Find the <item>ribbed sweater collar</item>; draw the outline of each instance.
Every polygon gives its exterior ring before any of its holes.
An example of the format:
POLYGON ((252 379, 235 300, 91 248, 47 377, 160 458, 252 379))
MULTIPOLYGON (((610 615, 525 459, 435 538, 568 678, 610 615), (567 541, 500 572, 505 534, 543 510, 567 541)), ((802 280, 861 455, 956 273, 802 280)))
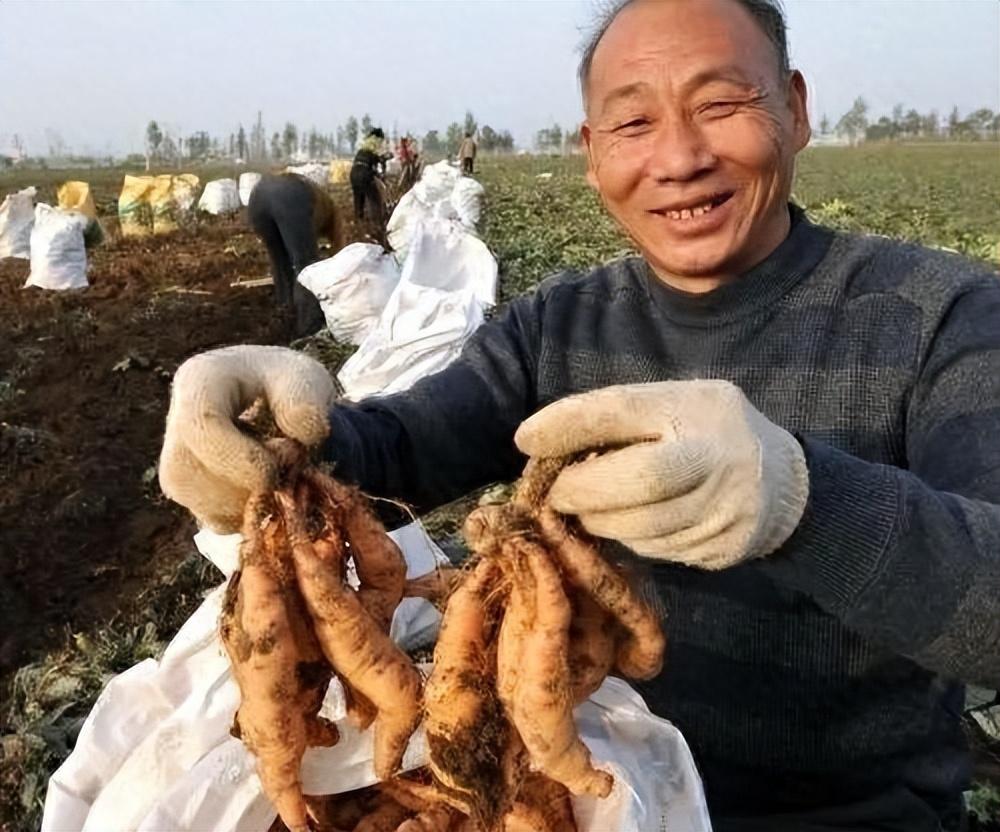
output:
POLYGON ((833 237, 830 231, 810 222, 798 206, 790 204, 791 224, 789 235, 767 258, 731 283, 704 294, 692 294, 679 291, 663 283, 646 263, 642 260, 642 277, 653 300, 665 316, 676 322, 693 326, 715 326, 753 315, 779 300, 816 267, 828 250, 833 237))

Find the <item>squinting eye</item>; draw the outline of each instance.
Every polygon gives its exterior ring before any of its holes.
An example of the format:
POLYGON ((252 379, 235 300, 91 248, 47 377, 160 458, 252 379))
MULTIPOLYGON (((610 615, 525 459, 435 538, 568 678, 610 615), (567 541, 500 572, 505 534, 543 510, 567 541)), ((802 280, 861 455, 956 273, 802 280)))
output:
POLYGON ((634 135, 642 131, 649 123, 644 119, 634 119, 632 120, 621 124, 614 128, 614 133, 623 133, 627 135, 634 135))
POLYGON ((733 113, 738 106, 738 102, 728 101, 715 101, 707 104, 700 108, 701 111, 713 117, 725 116, 733 113))

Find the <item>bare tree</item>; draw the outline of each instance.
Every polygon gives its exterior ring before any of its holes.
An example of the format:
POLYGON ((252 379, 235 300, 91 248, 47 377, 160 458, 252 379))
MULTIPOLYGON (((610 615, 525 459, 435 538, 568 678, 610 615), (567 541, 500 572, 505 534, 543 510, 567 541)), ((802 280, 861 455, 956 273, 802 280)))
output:
POLYGON ((286 159, 292 160, 298 146, 298 131, 294 124, 287 122, 282 135, 282 146, 286 159))
POLYGON ((160 146, 163 139, 163 133, 155 120, 151 120, 147 126, 146 133, 146 164, 145 168, 148 172, 150 169, 151 159, 157 155, 160 146))
POLYGON ((66 144, 59 132, 51 128, 46 128, 45 133, 48 149, 48 155, 53 158, 60 158, 66 155, 66 144))
POLYGON ((357 144, 359 127, 357 119, 353 116, 350 116, 344 126, 344 138, 346 139, 348 152, 353 152, 357 144))
POLYGON ((251 131, 250 146, 250 155, 251 159, 257 161, 267 158, 267 146, 266 133, 263 125, 261 112, 258 111, 256 122, 251 131))
POLYGON ((847 136, 851 145, 855 145, 859 137, 863 136, 868 125, 867 114, 869 105, 859 96, 854 102, 850 110, 841 117, 836 126, 836 132, 847 136))

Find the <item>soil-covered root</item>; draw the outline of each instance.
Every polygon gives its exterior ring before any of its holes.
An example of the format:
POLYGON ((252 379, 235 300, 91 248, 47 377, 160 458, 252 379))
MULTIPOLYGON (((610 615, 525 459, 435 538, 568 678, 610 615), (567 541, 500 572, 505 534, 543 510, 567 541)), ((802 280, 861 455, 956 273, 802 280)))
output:
POLYGON ((322 652, 338 674, 376 708, 374 761, 376 773, 380 779, 388 779, 399 766, 410 737, 420 719, 420 675, 408 658, 390 638, 379 622, 367 612, 356 593, 344 585, 338 573, 317 556, 292 494, 278 490, 276 497, 284 518, 299 586, 314 624, 322 652))
POLYGON ((405 823, 412 813, 410 810, 388 797, 380 795, 380 800, 369 813, 354 826, 350 827, 342 827, 353 832, 397 832, 401 825, 405 823))
POLYGON ((460 568, 442 566, 427 574, 406 581, 404 592, 404 597, 418 597, 429 601, 439 607, 443 605, 462 582, 465 572, 460 568))
POLYGON ((372 814, 379 805, 388 800, 371 788, 363 788, 351 792, 318 796, 307 796, 306 799, 314 824, 320 832, 327 830, 354 830, 362 820, 372 814))
POLYGON ((568 593, 573 612, 569 630, 569 656, 570 684, 574 703, 578 704, 586 700, 599 688, 614 666, 616 655, 616 636, 618 628, 613 617, 588 594, 575 590, 568 593))
POLYGON ((317 716, 331 674, 314 639, 296 622, 294 575, 282 558, 281 534, 271 498, 260 494, 247 502, 244 525, 244 542, 241 548, 242 569, 234 575, 227 589, 220 630, 242 696, 235 727, 247 748, 255 755, 262 785, 289 830, 308 830, 308 810, 301 791, 300 766, 305 749, 311 743, 331 745, 337 741, 336 727, 317 716))
POLYGON ((533 766, 550 778, 564 785, 575 794, 589 794, 603 798, 609 794, 614 781, 610 775, 593 767, 589 751, 578 735, 573 716, 573 696, 570 688, 569 653, 569 627, 572 610, 563 588, 561 577, 549 554, 541 545, 514 537, 504 545, 523 558, 534 582, 534 607, 532 624, 523 637, 521 666, 529 671, 519 673, 513 696, 513 707, 509 715, 527 749, 533 766))
POLYGON ((523 784, 518 796, 518 804, 533 811, 542 824, 534 827, 537 832, 578 832, 574 815, 570 793, 564 786, 538 773, 531 773, 523 784))
POLYGON ((376 787, 379 792, 391 798, 415 813, 440 803, 450 805, 458 811, 466 812, 468 807, 452 795, 444 788, 428 780, 423 771, 408 773, 380 783, 376 787))
MULTIPOLYGON (((327 512, 322 512, 318 522, 322 527, 319 537, 313 541, 313 549, 317 557, 338 575, 343 582, 345 575, 345 561, 347 553, 344 536, 339 527, 338 518, 330 513, 328 505, 327 512)), ((340 679, 345 694, 347 719, 359 731, 366 731, 374 721, 377 712, 373 704, 343 679, 340 679)), ((312 507, 324 503, 314 488, 309 488, 307 478, 303 476, 303 481, 295 490, 296 508, 303 518, 308 517, 312 507)), ((312 621, 296 587, 295 597, 300 600, 301 613, 300 619, 315 641, 312 621)), ((288 563, 294 573, 294 568, 289 550, 288 563)))
POLYGON ((617 667, 630 678, 645 680, 657 675, 662 668, 663 656, 666 640, 658 617, 632 589, 625 577, 602 557, 595 544, 580 533, 571 533, 563 519, 548 507, 538 513, 538 523, 545 541, 558 558, 562 572, 568 583, 590 596, 616 619, 626 632, 617 654, 617 667))
POLYGON ((461 817, 456 811, 447 805, 440 804, 428 808, 418 813, 413 817, 406 820, 397 827, 396 832, 448 832, 456 827, 461 817))
POLYGON ((402 553, 368 505, 366 499, 358 489, 338 482, 318 471, 312 470, 305 475, 314 488, 328 499, 334 508, 335 516, 339 517, 359 579, 358 595, 365 609, 388 631, 395 610, 403 596, 406 583, 406 563, 402 553))
POLYGON ((448 832, 458 826, 462 820, 470 814, 470 807, 462 801, 458 800, 445 789, 438 785, 423 782, 406 777, 399 777, 379 785, 380 791, 414 813, 414 817, 409 819, 398 827, 396 832, 448 832))
POLYGON ((527 671, 523 664, 525 641, 533 625, 536 606, 535 597, 535 582, 532 574, 525 563, 519 568, 514 567, 513 561, 520 557, 519 550, 513 549, 509 560, 504 561, 505 568, 510 574, 510 588, 504 616, 499 628, 496 684, 497 694, 509 716, 514 710, 514 699, 521 673, 527 671))
POLYGON ((508 727, 495 692, 495 654, 488 648, 495 638, 500 599, 500 568, 495 561, 484 559, 479 562, 450 598, 442 622, 434 654, 434 668, 425 686, 424 702, 425 726, 430 755, 430 768, 438 782, 472 806, 472 814, 489 826, 505 811, 501 751, 507 744, 508 727))

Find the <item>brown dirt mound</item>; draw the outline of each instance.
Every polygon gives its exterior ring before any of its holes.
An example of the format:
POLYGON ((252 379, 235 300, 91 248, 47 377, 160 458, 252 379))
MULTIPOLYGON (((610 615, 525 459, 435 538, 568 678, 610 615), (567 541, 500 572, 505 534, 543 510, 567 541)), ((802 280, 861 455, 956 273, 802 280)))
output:
POLYGON ((67 628, 78 632, 125 609, 138 590, 192 551, 193 524, 185 513, 162 498, 155 475, 172 374, 184 359, 203 350, 234 343, 288 343, 291 322, 274 308, 271 288, 232 287, 230 283, 268 275, 265 250, 241 218, 200 222, 195 228, 154 239, 122 239, 113 234, 105 245, 90 252, 89 290, 61 293, 21 288, 28 275, 27 261, 0 259, 0 601, 5 625, 0 636, 0 679, 43 649, 62 642, 67 628))

